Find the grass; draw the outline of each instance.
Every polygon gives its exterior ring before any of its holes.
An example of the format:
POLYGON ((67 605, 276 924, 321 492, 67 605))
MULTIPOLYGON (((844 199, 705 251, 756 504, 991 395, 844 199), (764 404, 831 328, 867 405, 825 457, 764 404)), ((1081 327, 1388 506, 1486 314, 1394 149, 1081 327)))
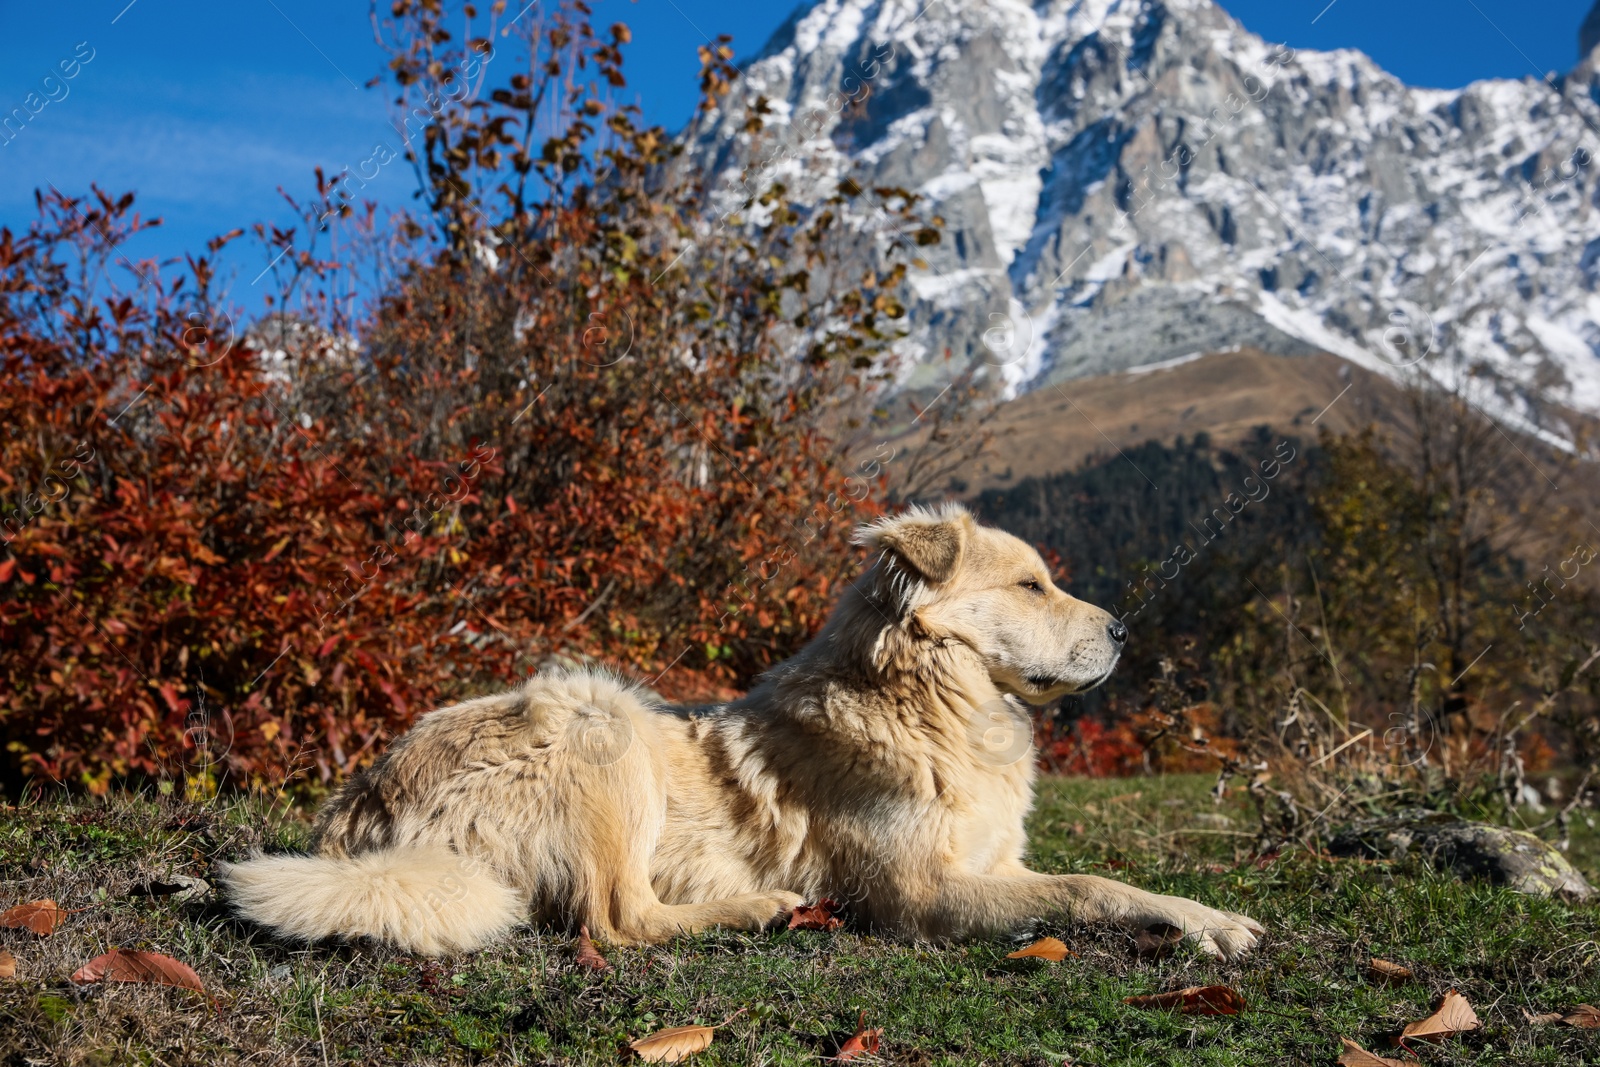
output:
MULTIPOLYGON (((1199 776, 1129 780, 1046 780, 1032 825, 1035 866, 1052 871, 1097 871, 1253 915, 1271 931, 1262 951, 1235 964, 1219 963, 1182 950, 1162 960, 1139 959, 1125 933, 1043 924, 1080 954, 1059 963, 1004 958, 1017 941, 911 945, 852 932, 716 933, 637 951, 601 945, 613 969, 600 975, 576 968, 571 938, 527 929, 499 948, 459 960, 429 961, 359 944, 308 949, 277 942, 233 920, 215 898, 183 900, 139 891, 175 875, 208 877, 210 864, 259 846, 290 847, 304 840, 304 816, 270 817, 255 800, 202 806, 166 798, 48 801, 0 811, 0 905, 47 896, 77 911, 48 939, 20 930, 0 930, 0 944, 18 957, 18 978, 0 982, 0 1064, 619 1063, 629 1041, 659 1028, 732 1019, 694 1064, 817 1064, 833 1054, 862 1014, 885 1033, 876 1062, 903 1064, 1332 1064, 1342 1035, 1403 1059, 1385 1040, 1451 987, 1470 998, 1485 1027, 1420 1055, 1429 1064, 1600 1064, 1600 1032, 1529 1025, 1522 1015, 1600 1000, 1600 908, 1530 898, 1485 885, 1466 885, 1411 864, 1333 861, 1296 851, 1261 867, 1246 857, 1250 812, 1234 797, 1214 808, 1199 776), (77 987, 67 978, 79 964, 113 946, 161 951, 192 964, 212 995, 131 985, 77 987), (1127 996, 1218 982, 1234 985, 1250 1004, 1239 1017, 1193 1017, 1126 1006, 1127 996), (1364 976, 1373 955, 1412 966, 1418 981, 1402 987, 1373 986, 1364 976)), ((1580 822, 1573 854, 1593 879, 1596 833, 1580 822)))

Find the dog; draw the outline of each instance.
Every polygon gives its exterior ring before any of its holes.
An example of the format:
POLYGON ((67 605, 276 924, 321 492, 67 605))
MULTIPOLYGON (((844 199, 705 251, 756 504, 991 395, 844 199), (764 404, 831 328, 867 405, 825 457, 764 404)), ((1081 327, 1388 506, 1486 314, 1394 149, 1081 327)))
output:
POLYGON ((1248 951, 1265 930, 1245 916, 1095 876, 1037 874, 1022 863, 1036 771, 1026 704, 1040 705, 1104 682, 1117 662, 1128 632, 1114 617, 1057 589, 1040 555, 1020 539, 980 524, 960 505, 913 509, 863 528, 857 539, 877 556, 801 653, 767 672, 742 700, 705 708, 674 708, 609 673, 581 669, 540 674, 515 690, 431 712, 332 797, 316 819, 312 855, 257 856, 223 871, 235 909, 246 918, 296 940, 368 936, 417 954, 440 955, 478 950, 524 922, 555 923, 618 944, 654 943, 717 926, 755 930, 787 915, 804 901, 833 897, 866 927, 912 938, 966 938, 1007 933, 1039 920, 1174 926, 1205 952, 1228 959, 1248 951))

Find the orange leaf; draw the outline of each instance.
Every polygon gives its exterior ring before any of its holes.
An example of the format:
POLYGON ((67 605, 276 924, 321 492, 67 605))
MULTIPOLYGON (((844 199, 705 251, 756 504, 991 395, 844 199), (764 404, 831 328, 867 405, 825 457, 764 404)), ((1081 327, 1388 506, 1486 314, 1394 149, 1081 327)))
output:
POLYGON ((590 937, 587 926, 583 925, 580 929, 576 962, 578 966, 597 972, 603 972, 610 969, 610 965, 603 956, 599 953, 590 937))
POLYGON ((839 907, 838 903, 828 898, 822 898, 814 905, 802 905, 795 908, 791 914, 789 929, 811 929, 829 931, 837 930, 844 924, 835 914, 839 907))
POLYGON ((1413 1067, 1406 1062, 1376 1055, 1363 1049, 1360 1045, 1350 1039, 1340 1037, 1344 1049, 1337 1062, 1343 1067, 1413 1067))
POLYGON ((0 914, 0 927, 13 928, 25 928, 40 936, 47 936, 58 928, 67 912, 61 909, 53 900, 41 899, 12 907, 0 914))
POLYGON ((81 984, 109 981, 177 986, 203 992, 204 988, 197 974, 187 965, 166 955, 151 952, 112 950, 86 963, 71 975, 71 981, 81 984))
POLYGON ((276 558, 291 541, 293 535, 286 535, 274 544, 262 558, 263 563, 271 561, 276 558))
POLYGON ((879 1049, 882 1032, 881 1028, 866 1029, 864 1025, 865 1013, 863 1010, 858 1017, 858 1031, 840 1047, 835 1057, 838 1061, 848 1061, 865 1054, 875 1054, 879 1049))
POLYGON ((708 1047, 712 1040, 715 1028, 710 1026, 681 1026, 662 1030, 632 1042, 630 1046, 641 1059, 650 1063, 676 1063, 708 1047))
POLYGON ((15 957, 9 950, 0 950, 0 979, 12 979, 16 977, 17 969, 17 962, 15 957))
POLYGON ((1407 967, 1374 957, 1369 964, 1368 979, 1374 983, 1395 985, 1403 983, 1413 978, 1413 972, 1407 967))
POLYGON ((1452 989, 1444 995, 1433 1014, 1424 1019, 1407 1024, 1398 1040, 1403 1048, 1406 1038, 1419 1038, 1427 1040, 1435 1040, 1480 1028, 1482 1024, 1465 997, 1452 989))
POLYGON ((1189 987, 1176 991, 1166 993, 1125 998, 1125 1003, 1139 1007, 1171 1009, 1175 1008, 1184 1014, 1197 1015, 1234 1015, 1247 1007, 1241 995, 1229 987, 1220 985, 1189 987))
POLYGON ((1058 962, 1070 955, 1077 956, 1063 942, 1053 937, 1046 937, 1024 948, 1006 955, 1008 959, 1037 958, 1058 962))

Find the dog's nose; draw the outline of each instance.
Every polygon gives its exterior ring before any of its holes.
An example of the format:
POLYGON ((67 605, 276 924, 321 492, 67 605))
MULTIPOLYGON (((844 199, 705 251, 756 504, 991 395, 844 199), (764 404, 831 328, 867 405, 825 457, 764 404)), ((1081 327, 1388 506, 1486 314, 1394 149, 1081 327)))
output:
POLYGON ((1107 625, 1107 631, 1112 641, 1119 645, 1125 644, 1128 636, 1127 627, 1120 621, 1114 620, 1107 625))

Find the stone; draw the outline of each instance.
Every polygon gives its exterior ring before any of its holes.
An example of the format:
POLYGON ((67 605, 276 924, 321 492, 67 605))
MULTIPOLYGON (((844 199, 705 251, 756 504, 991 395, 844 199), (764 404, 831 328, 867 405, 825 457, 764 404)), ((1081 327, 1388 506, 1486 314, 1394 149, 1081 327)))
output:
POLYGON ((168 897, 173 903, 182 903, 192 900, 202 900, 210 896, 213 888, 205 880, 197 877, 176 873, 172 873, 150 881, 132 890, 130 896, 168 897))
POLYGON ((1337 831, 1328 848, 1332 855, 1395 858, 1412 853, 1464 879, 1482 878, 1529 895, 1546 896, 1557 895, 1576 901, 1588 900, 1594 891, 1582 875, 1556 848, 1530 832, 1466 820, 1452 814, 1411 808, 1392 815, 1355 822, 1337 831))

